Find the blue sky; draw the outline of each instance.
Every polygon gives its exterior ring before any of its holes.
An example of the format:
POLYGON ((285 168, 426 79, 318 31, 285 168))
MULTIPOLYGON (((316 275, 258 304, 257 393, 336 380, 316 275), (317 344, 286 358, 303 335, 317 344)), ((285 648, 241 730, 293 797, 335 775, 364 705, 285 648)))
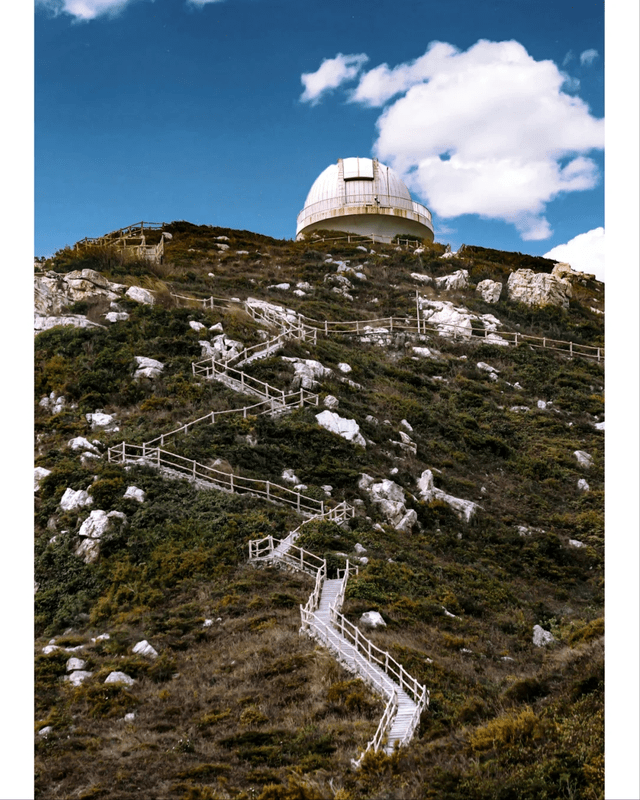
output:
MULTIPOLYGON (((582 235, 593 269, 600 268, 604 220, 603 160, 604 28, 602 2, 555 0, 496 0, 486 3, 451 0, 447 3, 334 0, 302 6, 289 0, 227 0, 218 3, 187 0, 35 0, 35 253, 46 256, 62 246, 139 220, 170 221, 175 219, 251 230, 281 238, 294 237, 296 217, 316 176, 339 157, 375 155, 404 174, 414 195, 434 212, 436 239, 457 248, 462 242, 541 255, 582 235)), ((584 259, 575 248, 560 260, 584 259)))

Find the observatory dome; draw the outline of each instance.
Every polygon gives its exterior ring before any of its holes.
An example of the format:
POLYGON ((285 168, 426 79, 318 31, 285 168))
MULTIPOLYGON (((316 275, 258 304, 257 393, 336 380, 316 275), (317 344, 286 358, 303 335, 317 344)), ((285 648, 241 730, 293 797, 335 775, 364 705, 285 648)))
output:
POLYGON ((406 185, 392 169, 375 159, 350 157, 329 166, 320 174, 311 187, 303 208, 297 219, 296 239, 301 239, 314 230, 323 229, 338 230, 373 237, 378 240, 390 242, 395 235, 413 235, 432 242, 434 236, 431 213, 425 206, 414 201, 406 185))

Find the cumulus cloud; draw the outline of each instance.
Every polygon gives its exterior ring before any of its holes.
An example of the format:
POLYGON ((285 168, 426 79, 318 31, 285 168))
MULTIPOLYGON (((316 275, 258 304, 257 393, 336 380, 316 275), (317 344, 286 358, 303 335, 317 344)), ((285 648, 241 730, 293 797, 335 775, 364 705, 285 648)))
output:
POLYGON ((591 65, 599 55, 597 50, 593 49, 589 49, 584 51, 580 54, 580 61, 581 65, 591 65))
POLYGON ((470 213, 514 224, 525 241, 548 238, 552 232, 544 213, 546 204, 561 193, 592 189, 599 180, 598 166, 588 153, 604 146, 603 120, 592 117, 587 104, 563 91, 567 77, 552 61, 535 61, 518 41, 492 42, 481 40, 464 52, 447 43, 432 42, 424 55, 414 61, 391 68, 385 63, 362 74, 349 100, 371 107, 388 104, 377 122, 378 136, 374 146, 375 155, 401 172, 412 189, 425 200, 431 209, 444 219, 470 213))
POLYGON ((72 16, 77 20, 91 20, 99 16, 106 15, 114 16, 135 0, 36 0, 36 4, 47 9, 54 14, 66 13, 72 16))
POLYGON ((355 78, 365 63, 369 60, 367 54, 357 54, 345 55, 338 53, 335 58, 324 59, 316 72, 301 74, 301 80, 305 88, 300 98, 301 102, 309 102, 313 105, 317 104, 326 93, 355 78))
POLYGON ((605 273, 605 232, 602 226, 576 236, 566 243, 556 246, 543 255, 556 261, 569 263, 576 270, 594 274, 598 280, 604 281, 605 273))

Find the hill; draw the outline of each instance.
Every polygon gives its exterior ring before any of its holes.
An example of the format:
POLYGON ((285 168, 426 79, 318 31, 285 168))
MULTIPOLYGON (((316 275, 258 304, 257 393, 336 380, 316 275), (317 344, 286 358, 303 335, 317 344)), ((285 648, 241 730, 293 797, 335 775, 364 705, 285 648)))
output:
POLYGON ((35 338, 36 509, 36 797, 46 798, 258 798, 262 800, 389 798, 508 800, 603 797, 603 286, 589 276, 563 272, 545 259, 469 246, 449 254, 443 245, 401 246, 346 240, 328 232, 309 242, 278 241, 249 232, 175 222, 167 225, 163 264, 126 259, 114 248, 64 249, 36 270, 40 319, 50 319, 35 338), (357 771, 350 765, 375 734, 385 703, 311 638, 299 635, 300 612, 315 584, 309 576, 248 563, 250 540, 284 537, 304 520, 293 505, 268 503, 263 496, 215 491, 155 468, 150 459, 124 465, 113 448, 141 445, 178 429, 161 444, 172 461, 284 487, 329 509, 345 501, 356 513, 347 522, 309 521, 296 544, 324 559, 332 578, 348 561, 359 568, 348 580, 342 613, 429 690, 429 704, 409 745, 393 754, 369 753, 357 771), (243 366, 244 395, 228 367, 221 383, 194 374, 261 344, 283 333, 278 348, 243 366), (248 389, 266 384, 301 400, 284 413, 216 414, 262 402, 248 389), (318 424, 322 410, 339 416, 348 439, 318 424), (366 611, 378 611, 386 625, 367 630, 360 619, 366 611), (112 672, 125 672, 135 683, 103 683, 112 672), (72 682, 63 678, 74 668, 91 674, 72 682), (552 636, 534 645, 534 626, 552 636), (132 651, 145 640, 158 655, 132 651), (87 521, 104 526, 94 536, 87 521))

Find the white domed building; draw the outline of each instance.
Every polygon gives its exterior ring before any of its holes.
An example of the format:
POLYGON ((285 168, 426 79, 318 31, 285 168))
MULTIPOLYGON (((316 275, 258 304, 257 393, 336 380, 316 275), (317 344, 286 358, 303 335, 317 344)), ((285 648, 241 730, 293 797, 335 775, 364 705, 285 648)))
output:
POLYGON ((397 235, 417 236, 428 241, 433 241, 434 237, 431 212, 423 205, 414 201, 406 185, 394 171, 376 159, 353 157, 340 160, 326 168, 313 183, 302 210, 297 217, 296 240, 304 239, 312 232, 319 229, 334 230, 374 237, 377 241, 389 242, 397 235))

